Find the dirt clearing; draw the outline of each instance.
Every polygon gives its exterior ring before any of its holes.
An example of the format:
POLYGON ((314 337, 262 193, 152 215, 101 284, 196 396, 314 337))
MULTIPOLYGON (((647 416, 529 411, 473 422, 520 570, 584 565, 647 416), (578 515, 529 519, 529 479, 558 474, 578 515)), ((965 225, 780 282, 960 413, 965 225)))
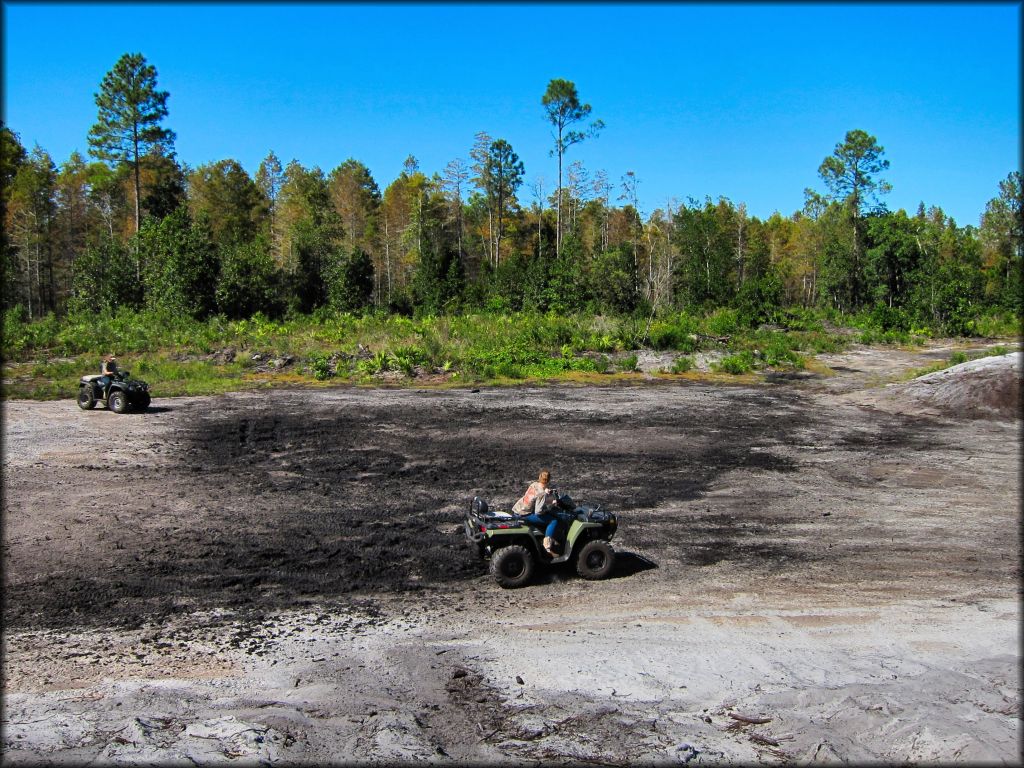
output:
POLYGON ((79 411, 72 402, 6 402, 4 412, 4 750, 6 761, 323 763, 361 761, 657 763, 847 760, 1017 762, 1019 755, 1020 420, 1001 412, 970 419, 922 408, 891 409, 883 384, 947 351, 856 350, 826 359, 835 375, 806 374, 745 386, 653 382, 605 388, 564 386, 442 391, 336 389, 161 400, 144 416, 79 411), (600 503, 619 515, 617 572, 605 582, 582 582, 570 568, 556 569, 521 591, 500 590, 462 537, 461 516, 474 494, 507 506, 544 465, 573 498, 600 503))

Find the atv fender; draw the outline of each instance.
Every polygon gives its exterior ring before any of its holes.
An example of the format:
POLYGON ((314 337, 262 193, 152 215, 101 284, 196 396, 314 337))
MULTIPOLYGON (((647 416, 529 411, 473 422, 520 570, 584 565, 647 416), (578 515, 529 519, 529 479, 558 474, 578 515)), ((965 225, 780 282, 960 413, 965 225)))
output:
POLYGON ((583 522, 578 520, 574 520, 569 529, 566 540, 566 552, 572 551, 576 546, 577 540, 581 544, 586 542, 590 537, 590 531, 604 527, 599 523, 583 522))

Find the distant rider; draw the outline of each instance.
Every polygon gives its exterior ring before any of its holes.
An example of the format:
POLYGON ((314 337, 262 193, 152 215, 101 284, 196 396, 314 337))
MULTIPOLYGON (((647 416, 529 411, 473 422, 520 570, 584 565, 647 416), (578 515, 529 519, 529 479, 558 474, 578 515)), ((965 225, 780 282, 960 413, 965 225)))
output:
POLYGON ((549 470, 543 470, 539 473, 538 480, 530 484, 522 498, 517 501, 513 507, 513 513, 520 515, 525 515, 525 520, 536 525, 545 527, 544 549, 550 556, 557 556, 558 552, 554 548, 554 537, 559 521, 558 517, 555 511, 557 500, 553 490, 549 489, 550 475, 549 470))

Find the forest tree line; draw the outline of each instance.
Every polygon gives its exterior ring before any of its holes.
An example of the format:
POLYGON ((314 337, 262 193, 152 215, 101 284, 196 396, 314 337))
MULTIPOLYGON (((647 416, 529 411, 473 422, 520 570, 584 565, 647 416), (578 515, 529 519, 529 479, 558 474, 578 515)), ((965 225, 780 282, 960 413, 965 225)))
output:
POLYGON ((131 308, 167 310, 200 318, 215 314, 235 318, 332 311, 434 314, 480 311, 586 312, 612 314, 739 307, 752 322, 763 322, 781 307, 833 308, 842 312, 875 311, 883 325, 932 327, 967 334, 971 318, 988 311, 1021 313, 1022 213, 1024 186, 1019 170, 997 183, 978 226, 960 226, 937 206, 891 212, 884 203, 888 162, 875 136, 851 129, 818 169, 822 190, 806 190, 803 210, 762 220, 725 197, 669 202, 645 216, 640 213, 637 176, 630 171, 617 181, 570 158, 572 146, 597 135, 602 128, 569 80, 552 80, 540 101, 558 160, 558 183, 527 182, 524 166, 509 141, 480 132, 463 157, 428 175, 410 154, 400 174, 382 189, 364 164, 351 157, 327 172, 268 154, 252 177, 234 158, 191 167, 177 161, 173 132, 166 127, 168 93, 157 89, 155 69, 139 54, 126 54, 105 77, 96 96, 98 122, 89 130, 89 159, 76 152, 59 164, 39 145, 27 150, 9 126, 0 127, 2 147, 4 307, 19 307, 25 317, 131 308))

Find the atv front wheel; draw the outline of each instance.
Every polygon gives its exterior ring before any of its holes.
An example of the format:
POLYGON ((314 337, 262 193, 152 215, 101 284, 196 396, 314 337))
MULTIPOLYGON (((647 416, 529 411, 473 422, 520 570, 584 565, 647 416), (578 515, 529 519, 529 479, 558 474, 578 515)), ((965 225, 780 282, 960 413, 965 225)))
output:
POLYGON ((138 396, 134 404, 134 408, 139 412, 145 412, 151 404, 151 396, 147 393, 143 393, 142 395, 138 396))
POLYGON ((84 410, 90 410, 95 407, 96 401, 90 387, 86 387, 82 386, 79 390, 77 399, 77 403, 80 408, 84 410))
POLYGON ((108 399, 108 408, 115 413, 122 414, 126 412, 128 408, 128 401, 125 395, 122 391, 116 391, 109 394, 108 399))
POLYGON ((594 580, 605 579, 610 575, 614 565, 614 551, 610 544, 603 540, 592 540, 584 545, 578 554, 577 563, 577 572, 583 579, 594 580))
POLYGON ((533 575, 534 567, 534 558, 530 551, 521 545, 510 545, 500 549, 492 555, 491 564, 491 571, 497 583, 504 588, 517 588, 526 584, 533 575))

